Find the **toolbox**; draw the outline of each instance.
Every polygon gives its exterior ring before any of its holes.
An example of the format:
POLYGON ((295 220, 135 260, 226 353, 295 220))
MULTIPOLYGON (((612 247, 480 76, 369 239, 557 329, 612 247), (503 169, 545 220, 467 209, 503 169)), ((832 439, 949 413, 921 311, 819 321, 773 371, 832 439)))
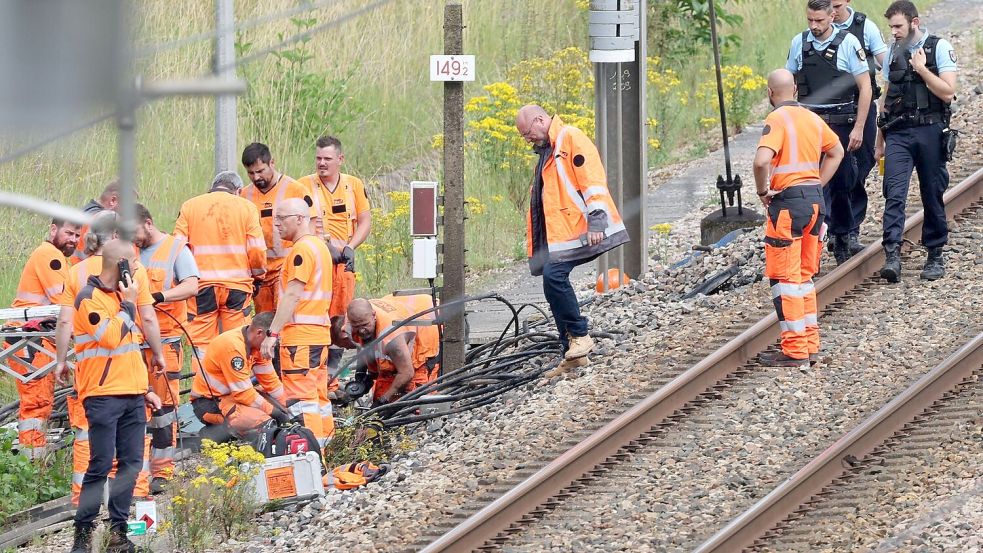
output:
POLYGON ((313 451, 309 451, 302 453, 273 457, 266 459, 258 474, 253 478, 253 489, 258 501, 265 503, 275 500, 296 500, 311 499, 325 494, 321 473, 321 463, 318 453, 313 451))

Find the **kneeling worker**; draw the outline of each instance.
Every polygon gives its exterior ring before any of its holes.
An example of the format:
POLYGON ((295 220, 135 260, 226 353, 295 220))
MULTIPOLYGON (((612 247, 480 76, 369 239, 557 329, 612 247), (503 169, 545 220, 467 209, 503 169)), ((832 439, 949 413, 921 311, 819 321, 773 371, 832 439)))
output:
POLYGON ((191 404, 198 419, 207 426, 220 426, 227 423, 229 427, 241 435, 267 422, 272 418, 282 423, 290 418, 287 413, 277 408, 257 392, 252 381, 254 376, 262 388, 270 397, 282 403, 284 397, 284 389, 269 360, 263 359, 260 353, 260 346, 273 319, 273 312, 263 312, 253 318, 251 324, 224 332, 211 342, 202 363, 203 369, 194 375, 191 393, 191 404))
MULTIPOLYGON (((384 336, 366 355, 370 371, 375 377, 373 399, 375 403, 382 404, 388 403, 431 381, 437 374, 440 345, 437 325, 421 326, 405 325, 384 336)), ((348 319, 351 325, 352 337, 358 344, 365 345, 385 334, 398 322, 406 320, 421 312, 433 307, 433 300, 428 295, 390 296, 374 300, 354 299, 348 307, 348 319)), ((429 313, 416 319, 417 321, 434 320, 434 313, 429 313)))

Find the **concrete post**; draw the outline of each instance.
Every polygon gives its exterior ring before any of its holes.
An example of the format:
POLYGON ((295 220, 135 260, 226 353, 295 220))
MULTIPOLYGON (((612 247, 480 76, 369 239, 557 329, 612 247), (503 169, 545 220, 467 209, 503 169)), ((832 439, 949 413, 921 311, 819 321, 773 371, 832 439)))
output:
MULTIPOLYGON (((227 170, 236 170, 238 166, 237 137, 237 100, 235 94, 216 95, 215 102, 215 173, 227 170)), ((224 81, 231 81, 235 80, 234 17, 234 0, 215 0, 216 16, 216 27, 219 32, 215 42, 215 69, 224 68, 216 72, 216 77, 224 81)))

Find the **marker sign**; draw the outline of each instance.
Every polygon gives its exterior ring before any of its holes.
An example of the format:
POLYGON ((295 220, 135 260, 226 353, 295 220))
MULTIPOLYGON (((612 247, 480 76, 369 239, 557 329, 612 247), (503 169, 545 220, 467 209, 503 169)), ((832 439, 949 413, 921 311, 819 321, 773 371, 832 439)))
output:
POLYGON ((430 55, 430 81, 475 81, 475 55, 430 55))

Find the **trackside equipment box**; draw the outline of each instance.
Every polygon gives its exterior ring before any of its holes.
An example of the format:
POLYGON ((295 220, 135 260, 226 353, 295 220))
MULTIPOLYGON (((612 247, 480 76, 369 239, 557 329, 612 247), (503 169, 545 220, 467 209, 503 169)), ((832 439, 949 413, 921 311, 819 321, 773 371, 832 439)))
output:
POLYGON ((258 500, 265 503, 274 500, 285 500, 311 498, 325 495, 321 474, 321 463, 316 452, 309 451, 301 454, 274 457, 266 459, 258 474, 253 478, 253 488, 258 500))

